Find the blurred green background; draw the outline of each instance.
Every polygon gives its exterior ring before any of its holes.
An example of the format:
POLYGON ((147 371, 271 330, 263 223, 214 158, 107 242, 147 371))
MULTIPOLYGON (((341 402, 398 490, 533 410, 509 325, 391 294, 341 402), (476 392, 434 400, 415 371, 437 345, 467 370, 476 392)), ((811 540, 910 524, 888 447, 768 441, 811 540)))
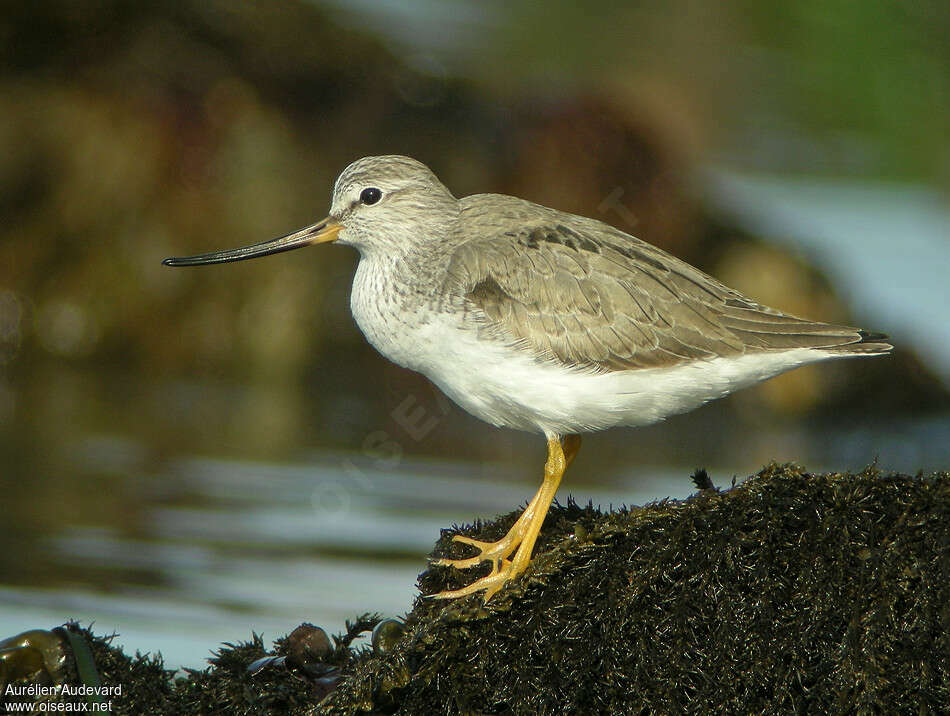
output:
POLYGON ((492 429, 445 401, 424 379, 389 364, 366 344, 349 315, 348 292, 357 256, 341 247, 321 247, 242 264, 179 271, 160 266, 161 258, 252 243, 293 230, 325 215, 334 178, 352 160, 368 154, 406 153, 427 163, 456 195, 501 191, 609 222, 670 251, 765 303, 799 314, 889 332, 899 347, 893 357, 802 369, 662 425, 591 436, 561 494, 630 502, 689 494, 688 469, 704 464, 722 486, 771 459, 800 461, 810 468, 858 469, 878 457, 882 467, 912 472, 950 465, 950 290, 950 7, 944 2, 602 2, 595 12, 575 3, 388 1, 136 3, 118 0, 6 2, 0 24, 0 300, 0 627, 12 632, 72 616, 124 631, 143 651, 161 647, 173 664, 197 665, 206 649, 264 624, 288 631, 301 619, 337 621, 359 610, 408 610, 413 578, 440 527, 513 508, 534 491, 544 451, 540 438, 492 429))

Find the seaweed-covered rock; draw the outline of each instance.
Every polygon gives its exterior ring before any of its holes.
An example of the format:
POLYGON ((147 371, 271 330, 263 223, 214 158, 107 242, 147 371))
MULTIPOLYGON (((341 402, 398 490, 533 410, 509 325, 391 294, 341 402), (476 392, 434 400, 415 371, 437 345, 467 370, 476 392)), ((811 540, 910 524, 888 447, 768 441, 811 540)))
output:
MULTIPOLYGON (((950 475, 919 476, 883 475, 872 468, 860 474, 811 475, 796 467, 771 466, 740 486, 724 492, 708 490, 685 502, 667 502, 605 514, 571 504, 551 510, 529 573, 483 606, 478 596, 447 603, 419 599, 407 620, 404 637, 388 655, 366 659, 314 713, 355 714, 369 707, 391 713, 805 713, 850 712, 927 713, 950 707, 950 475)), ((472 576, 434 567, 419 578, 423 594, 459 586, 472 576)), ((490 524, 462 531, 485 540, 500 537, 517 516, 517 512, 490 524)), ((433 556, 461 556, 464 550, 445 533, 433 556)))
MULTIPOLYGON (((124 655, 102 638, 68 624, 89 643, 102 685, 122 684, 122 698, 114 701, 114 713, 180 714, 543 713, 934 713, 950 711, 950 475, 885 475, 871 468, 860 474, 812 475, 797 467, 772 465, 737 487, 720 492, 700 472, 693 477, 702 492, 687 501, 668 501, 606 513, 572 503, 551 508, 530 569, 485 605, 477 594, 450 603, 419 598, 402 624, 365 614, 332 639, 316 626, 301 624, 268 655, 260 638, 222 648, 207 668, 173 680, 158 658, 124 655), (357 635, 373 630, 373 648, 350 646, 357 635)), ((432 556, 462 556, 467 548, 450 540, 457 531, 487 540, 501 536, 517 517, 517 511, 490 523, 444 532, 432 556)), ((42 644, 35 638, 14 640, 4 652, 6 672, 23 683, 26 664, 42 644)), ((419 577, 422 595, 467 583, 476 575, 434 566, 419 577)), ((88 666, 80 669, 66 653, 65 683, 89 683, 88 666)), ((37 679, 62 679, 38 667, 37 679)))

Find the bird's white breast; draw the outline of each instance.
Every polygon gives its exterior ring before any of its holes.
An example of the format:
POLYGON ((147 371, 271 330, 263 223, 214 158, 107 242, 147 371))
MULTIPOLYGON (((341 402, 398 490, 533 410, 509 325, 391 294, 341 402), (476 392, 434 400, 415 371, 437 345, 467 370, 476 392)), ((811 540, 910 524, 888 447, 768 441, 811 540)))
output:
POLYGON ((396 270, 391 260, 378 260, 373 257, 362 257, 355 273, 351 295, 351 311, 357 324, 367 339, 379 352, 390 360, 402 366, 425 373, 418 362, 424 357, 427 346, 420 346, 418 334, 428 320, 428 316, 406 306, 404 290, 395 278, 396 270))

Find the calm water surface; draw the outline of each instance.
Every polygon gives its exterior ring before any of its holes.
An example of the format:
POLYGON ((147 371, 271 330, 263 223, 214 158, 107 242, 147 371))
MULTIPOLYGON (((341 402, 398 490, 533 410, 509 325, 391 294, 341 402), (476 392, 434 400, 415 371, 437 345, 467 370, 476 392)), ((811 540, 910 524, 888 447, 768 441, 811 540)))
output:
MULTIPOLYGON (((69 618, 95 623, 97 633, 117 632, 126 651, 161 651, 168 667, 203 667, 205 657, 221 643, 262 633, 266 641, 281 636, 306 620, 336 632, 362 611, 397 616, 409 610, 416 594, 415 581, 441 529, 480 517, 489 518, 515 508, 529 497, 537 485, 500 464, 495 479, 485 479, 485 465, 402 461, 396 469, 384 470, 367 458, 324 454, 300 464, 260 464, 200 458, 170 460, 162 474, 127 476, 118 482, 78 481, 76 491, 97 494, 111 490, 141 495, 132 525, 122 522, 36 531, 30 535, 33 549, 24 558, 45 563, 38 582, 0 585, 0 632, 7 636, 29 628, 49 628, 69 618)), ((620 477, 610 488, 582 486, 562 491, 603 505, 640 504, 665 496, 685 497, 692 491, 687 468, 648 472, 651 476, 626 485, 620 477)), ((91 441, 84 457, 91 467, 117 466, 136 446, 114 440, 91 441)))

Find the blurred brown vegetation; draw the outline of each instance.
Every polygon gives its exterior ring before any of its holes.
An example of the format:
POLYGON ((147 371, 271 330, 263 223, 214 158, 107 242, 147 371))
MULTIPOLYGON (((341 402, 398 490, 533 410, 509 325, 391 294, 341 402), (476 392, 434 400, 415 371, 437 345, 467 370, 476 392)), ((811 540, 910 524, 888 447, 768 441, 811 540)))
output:
MULTIPOLYGON (((376 356, 353 327, 346 299, 356 255, 331 247, 208 270, 172 270, 159 265, 163 257, 252 243, 299 227, 325 214, 334 177, 349 161, 367 154, 404 153, 427 162, 456 194, 503 191, 612 223, 697 264, 760 300, 803 315, 847 322, 851 318, 820 271, 710 217, 690 189, 691 171, 704 154, 709 118, 677 109, 676 89, 609 78, 582 86, 570 81, 502 90, 451 75, 440 66, 401 57, 368 34, 344 28, 316 5, 290 2, 140 4, 121 0, 75 3, 49 1, 7 4, 0 45, 0 303, 3 307, 1 412, 8 444, 84 431, 146 434, 155 449, 264 451, 277 456, 305 446, 358 447, 370 427, 384 422, 398 395, 430 393, 422 378, 407 375, 376 356)), ((733 408, 785 412, 916 409, 930 401, 945 406, 942 387, 906 353, 878 366, 798 371, 732 403, 733 408), (886 401, 859 398, 887 393, 886 401)), ((459 432, 426 446, 436 452, 467 438, 459 432)))

